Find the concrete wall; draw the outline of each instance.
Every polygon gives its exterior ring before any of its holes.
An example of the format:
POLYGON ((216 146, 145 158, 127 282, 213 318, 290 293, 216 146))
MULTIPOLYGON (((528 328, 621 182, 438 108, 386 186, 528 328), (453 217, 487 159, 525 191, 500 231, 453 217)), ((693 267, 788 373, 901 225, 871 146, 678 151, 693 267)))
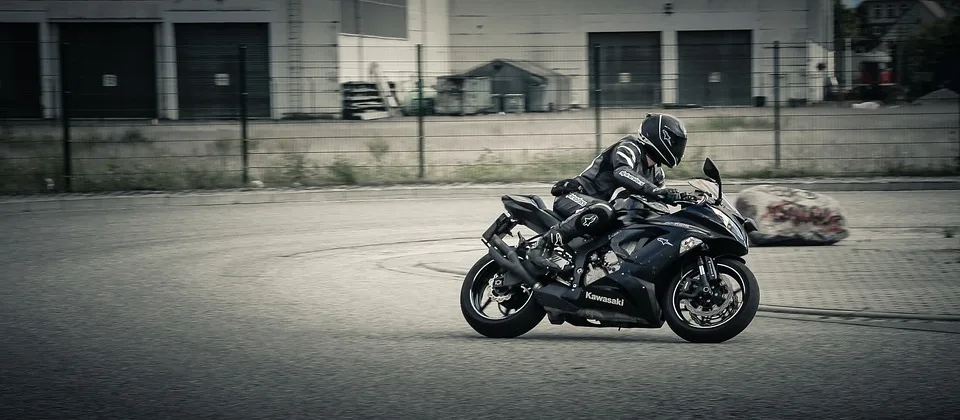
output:
POLYGON ((178 119, 176 60, 173 25, 177 23, 219 23, 270 22, 272 117, 277 119, 290 112, 309 112, 311 106, 335 106, 339 101, 337 78, 337 36, 339 17, 339 0, 318 0, 302 1, 300 15, 303 16, 298 38, 291 39, 288 25, 290 14, 285 0, 232 0, 228 2, 213 0, 119 0, 109 1, 89 0, 49 1, 5 1, 0 14, 0 22, 40 22, 41 60, 44 114, 45 118, 57 118, 60 114, 59 87, 59 59, 56 46, 59 41, 58 22, 134 21, 155 23, 157 33, 158 106, 161 118, 178 119), (301 52, 301 77, 305 83, 298 87, 290 82, 291 63, 295 65, 297 60, 290 60, 290 45, 310 45, 301 52), (300 106, 291 108, 291 92, 305 91, 300 98, 300 106))
POLYGON ((773 51, 769 47, 778 39, 781 43, 781 83, 786 93, 781 94, 782 101, 797 95, 806 96, 807 74, 807 40, 827 37, 832 26, 809 28, 815 17, 832 20, 832 7, 825 7, 829 0, 745 0, 736 2, 717 0, 678 0, 673 2, 673 14, 664 14, 662 1, 638 0, 556 0, 547 7, 541 2, 509 0, 450 0, 451 71, 458 72, 494 58, 528 59, 572 77, 576 100, 580 103, 588 104, 588 77, 586 45, 589 32, 634 31, 661 31, 663 44, 662 101, 668 103, 676 101, 676 32, 686 30, 753 30, 753 96, 768 96, 768 105, 773 101, 773 51))
POLYGON ((301 7, 300 33, 291 35, 298 38, 300 45, 300 61, 289 59, 291 47, 291 43, 296 46, 295 42, 287 41, 290 36, 289 17, 285 21, 276 23, 289 35, 274 41, 280 46, 274 46, 274 56, 291 65, 300 65, 300 78, 281 79, 275 78, 274 88, 283 93, 289 93, 292 103, 284 104, 289 111, 310 114, 339 113, 341 105, 338 76, 340 72, 338 38, 340 11, 340 0, 299 0, 301 7), (292 98, 294 94, 299 94, 301 98, 292 98), (285 87, 283 81, 288 80, 285 87))
POLYGON ((829 50, 835 50, 833 45, 834 37, 834 0, 806 0, 807 14, 808 40, 815 42, 823 46, 829 50))
POLYGON ((339 81, 371 81, 370 69, 372 63, 378 63, 385 77, 390 81, 397 83, 398 95, 401 91, 414 90, 417 76, 417 44, 423 44, 423 70, 426 86, 433 85, 438 77, 449 73, 449 31, 448 4, 450 0, 407 0, 408 34, 406 39, 387 38, 346 34, 340 34, 338 53, 340 64, 339 81))
POLYGON ((826 77, 833 75, 835 71, 834 52, 829 50, 821 44, 812 41, 807 44, 808 59, 806 68, 807 74, 807 79, 806 92, 804 98, 809 102, 823 102, 826 84, 826 77), (823 63, 825 67, 824 70, 818 70, 818 63, 823 63))

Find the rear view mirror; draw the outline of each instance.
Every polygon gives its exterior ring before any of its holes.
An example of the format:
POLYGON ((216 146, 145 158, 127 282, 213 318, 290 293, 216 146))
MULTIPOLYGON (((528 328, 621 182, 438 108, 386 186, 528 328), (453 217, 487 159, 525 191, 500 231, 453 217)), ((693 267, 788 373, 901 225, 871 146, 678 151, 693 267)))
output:
POLYGON ((710 158, 706 158, 703 167, 703 173, 708 177, 719 183, 720 183, 720 177, 719 170, 710 158))
POLYGON ((720 174, 718 169, 714 163, 710 158, 706 158, 704 163, 703 170, 704 174, 708 177, 712 179, 717 183, 718 187, 718 192, 717 203, 719 203, 723 196, 722 187, 722 182, 720 174))

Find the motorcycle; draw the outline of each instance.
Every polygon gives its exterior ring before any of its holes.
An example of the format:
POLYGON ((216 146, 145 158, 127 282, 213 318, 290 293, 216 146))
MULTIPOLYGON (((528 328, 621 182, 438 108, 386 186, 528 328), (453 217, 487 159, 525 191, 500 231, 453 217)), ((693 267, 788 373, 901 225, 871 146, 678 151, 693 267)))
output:
POLYGON ((704 177, 687 181, 696 191, 677 203, 681 210, 672 213, 664 206, 658 208, 639 196, 631 195, 616 202, 617 220, 604 236, 575 238, 548 257, 563 268, 558 272, 543 270, 526 259, 526 254, 550 227, 563 220, 536 195, 505 195, 501 197, 505 210, 482 235, 482 241, 489 251, 471 267, 464 279, 460 294, 460 309, 468 324, 481 335, 492 338, 514 338, 529 332, 547 316, 551 324, 558 325, 565 323, 580 327, 660 328, 665 323, 681 338, 690 342, 724 342, 740 334, 753 321, 760 302, 760 289, 756 278, 743 259, 749 252, 748 232, 758 230, 754 220, 744 217, 723 195, 720 171, 708 157, 703 166, 704 177), (517 231, 517 245, 508 245, 504 240, 520 224, 536 232, 536 236, 525 238, 517 231), (500 311, 497 317, 487 315, 484 310, 493 302, 500 311), (643 217, 635 217, 637 209, 642 209, 643 217))

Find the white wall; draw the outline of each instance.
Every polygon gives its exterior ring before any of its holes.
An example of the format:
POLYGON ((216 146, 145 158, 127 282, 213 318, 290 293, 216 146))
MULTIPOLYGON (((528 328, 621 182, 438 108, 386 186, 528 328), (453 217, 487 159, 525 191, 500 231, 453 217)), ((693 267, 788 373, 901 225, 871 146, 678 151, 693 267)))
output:
MULTIPOLYGON (((639 0, 554 0, 546 8, 544 2, 520 0, 450 0, 450 13, 452 72, 458 72, 494 58, 528 59, 572 77, 575 96, 583 105, 588 102, 587 38, 589 32, 616 31, 661 31, 663 51, 663 102, 676 101, 676 32, 686 30, 731 30, 752 29, 754 44, 754 96, 766 95, 770 104, 773 98, 773 51, 769 48, 776 39, 784 46, 781 50, 781 84, 792 93, 781 93, 782 101, 797 93, 805 95, 807 51, 806 42, 812 35, 808 28, 810 13, 808 2, 827 3, 823 0, 674 0, 672 15, 662 13, 663 1, 639 0)), ((814 14, 832 16, 832 7, 821 14, 822 8, 814 14)))
POLYGON ((807 46, 808 59, 806 69, 807 74, 806 91, 802 97, 811 103, 823 101, 826 77, 833 75, 835 70, 833 56, 833 52, 818 43, 810 41, 807 46), (822 62, 826 67, 823 71, 817 69, 817 65, 822 62))
POLYGON ((450 0, 408 0, 408 39, 396 39, 345 34, 339 34, 340 82, 355 81, 372 81, 370 74, 371 63, 377 62, 386 78, 396 83, 398 92, 414 88, 417 75, 417 59, 416 44, 423 44, 423 70, 426 86, 434 85, 436 77, 449 74, 449 29, 448 4, 450 0))
MULTIPOLYGON (((216 0, 38 0, 34 1, 6 1, 0 13, 0 21, 13 22, 36 22, 40 24, 44 117, 55 118, 60 114, 59 91, 58 22, 135 21, 155 23, 157 32, 158 106, 161 118, 178 119, 176 61, 173 27, 174 23, 217 23, 270 22, 272 97, 272 118, 280 118, 286 113, 299 111, 289 107, 291 88, 288 77, 291 61, 288 57, 288 12, 286 0, 233 0, 220 2, 216 0)), ((339 17, 339 0, 302 0, 303 27, 300 42, 313 47, 303 49, 302 55, 304 80, 313 92, 305 93, 300 112, 310 112, 310 107, 338 108, 339 98, 337 79, 337 37, 339 17)))
MULTIPOLYGON (((311 114, 341 113, 341 96, 338 77, 340 68, 339 59, 338 37, 340 14, 340 0, 300 0, 302 21, 299 37, 300 43, 300 73, 299 83, 292 79, 287 79, 286 86, 275 86, 282 92, 290 92, 290 95, 299 94, 300 107, 296 107, 286 104, 290 111, 311 114)), ((276 54, 286 62, 289 68, 291 64, 296 65, 289 57, 289 43, 286 36, 282 39, 285 47, 276 48, 276 54)))
POLYGON ((834 0, 806 0, 807 4, 807 20, 808 34, 807 39, 824 46, 829 50, 834 50, 833 44, 834 38, 834 0))

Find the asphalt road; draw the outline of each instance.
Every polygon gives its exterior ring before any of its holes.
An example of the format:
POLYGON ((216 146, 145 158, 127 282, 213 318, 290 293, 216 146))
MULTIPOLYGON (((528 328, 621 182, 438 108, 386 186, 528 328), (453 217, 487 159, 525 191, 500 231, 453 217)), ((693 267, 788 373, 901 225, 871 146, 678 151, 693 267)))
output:
MULTIPOLYGON (((955 418, 960 396, 955 389, 960 372, 960 329, 954 324, 884 321, 852 323, 806 317, 760 316, 740 337, 721 345, 693 345, 664 330, 592 330, 544 324, 516 341, 482 339, 465 324, 458 309, 459 282, 448 277, 395 268, 422 255, 455 250, 480 233, 499 211, 499 199, 489 199, 252 205, 8 214, 0 222, 2 233, 0 319, 0 417, 14 419, 48 418, 311 419, 340 418, 657 418, 861 418, 878 419, 955 418)), ((903 223, 925 226, 956 222, 957 195, 953 192, 834 194, 854 212, 873 210, 852 224, 891 230, 903 223), (921 205, 920 217, 904 219, 888 206, 921 205)))

